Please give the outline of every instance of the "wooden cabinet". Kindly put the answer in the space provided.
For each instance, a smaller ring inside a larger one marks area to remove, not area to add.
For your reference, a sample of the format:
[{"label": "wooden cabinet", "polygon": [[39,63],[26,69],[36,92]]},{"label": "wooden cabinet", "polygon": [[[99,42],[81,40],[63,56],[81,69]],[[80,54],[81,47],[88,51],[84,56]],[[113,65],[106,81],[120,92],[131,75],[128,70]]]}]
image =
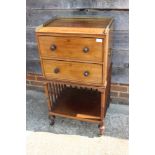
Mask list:
[{"label": "wooden cabinet", "polygon": [[51,125],[54,124],[54,120],[55,116],[59,116],[86,121],[97,123],[99,124],[100,134],[103,134],[104,130],[104,119],[108,105],[109,101],[110,86],[111,76],[111,45],[112,41],[113,19],[111,18],[92,18],[84,17],[68,18],[60,17],[48,21],[42,25],[36,28],[36,36],[38,45],[38,49],[40,57],[42,70],[44,76],[46,80],[45,85],[45,90],[48,100],[48,104],[49,116],[51,120]]}]

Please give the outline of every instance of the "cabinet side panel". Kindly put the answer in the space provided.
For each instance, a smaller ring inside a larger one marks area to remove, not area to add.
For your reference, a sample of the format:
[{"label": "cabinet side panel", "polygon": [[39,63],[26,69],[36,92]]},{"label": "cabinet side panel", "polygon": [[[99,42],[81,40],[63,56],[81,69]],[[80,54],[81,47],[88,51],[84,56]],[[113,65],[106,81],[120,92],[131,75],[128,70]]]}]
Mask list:
[{"label": "cabinet side panel", "polygon": [[36,40],[38,49],[38,52],[40,60],[42,73],[45,78],[45,76],[43,64],[40,53],[40,47],[38,37],[39,37],[37,33],[34,35],[36,36]]}]

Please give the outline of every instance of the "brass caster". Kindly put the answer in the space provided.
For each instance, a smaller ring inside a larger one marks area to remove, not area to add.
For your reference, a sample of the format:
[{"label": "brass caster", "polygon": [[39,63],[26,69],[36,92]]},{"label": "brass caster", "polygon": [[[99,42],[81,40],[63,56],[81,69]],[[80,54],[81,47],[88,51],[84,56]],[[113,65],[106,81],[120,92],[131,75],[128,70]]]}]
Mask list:
[{"label": "brass caster", "polygon": [[50,122],[50,126],[53,126],[55,124],[55,120],[54,119],[52,120],[51,118]]},{"label": "brass caster", "polygon": [[55,123],[55,116],[49,116],[50,121],[50,125],[53,126]]},{"label": "brass caster", "polygon": [[105,130],[105,126],[103,125],[98,125],[99,131],[99,136],[102,136],[103,135]]}]

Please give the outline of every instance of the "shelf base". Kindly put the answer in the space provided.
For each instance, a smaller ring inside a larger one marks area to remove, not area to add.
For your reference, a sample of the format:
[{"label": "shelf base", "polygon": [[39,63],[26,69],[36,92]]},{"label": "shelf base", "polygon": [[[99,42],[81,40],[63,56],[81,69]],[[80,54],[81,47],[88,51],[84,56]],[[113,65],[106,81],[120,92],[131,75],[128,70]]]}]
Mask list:
[{"label": "shelf base", "polygon": [[66,88],[62,93],[60,97],[57,100],[57,104],[53,107],[51,112],[48,114],[52,115],[56,115],[80,120],[94,122],[98,123],[101,122],[101,100],[100,93],[97,91],[92,91],[85,89],[70,88]]}]

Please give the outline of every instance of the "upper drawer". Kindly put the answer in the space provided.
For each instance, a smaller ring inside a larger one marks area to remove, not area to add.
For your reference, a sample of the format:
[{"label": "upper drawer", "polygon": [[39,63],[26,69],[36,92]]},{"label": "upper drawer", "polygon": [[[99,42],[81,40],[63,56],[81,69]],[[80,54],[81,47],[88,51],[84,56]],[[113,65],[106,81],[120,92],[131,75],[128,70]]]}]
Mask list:
[{"label": "upper drawer", "polygon": [[81,60],[98,62],[102,62],[102,41],[104,40],[100,39],[92,38],[68,37],[60,37],[44,36],[40,36],[38,37],[39,43],[40,53],[42,57],[54,58],[67,59]]}]

